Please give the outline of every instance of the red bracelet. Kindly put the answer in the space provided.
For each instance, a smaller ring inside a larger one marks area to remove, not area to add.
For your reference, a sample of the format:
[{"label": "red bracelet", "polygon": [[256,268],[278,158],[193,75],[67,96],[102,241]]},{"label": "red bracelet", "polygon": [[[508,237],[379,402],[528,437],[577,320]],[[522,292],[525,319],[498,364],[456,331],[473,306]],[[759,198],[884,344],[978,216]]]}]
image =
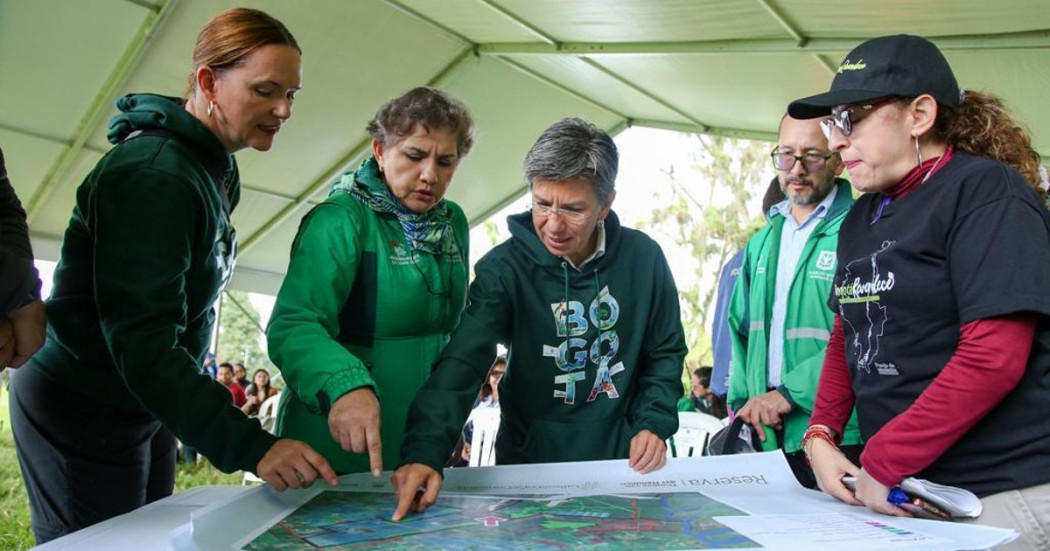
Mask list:
[{"label": "red bracelet", "polygon": [[807,429],[802,439],[801,444],[807,464],[811,464],[810,449],[806,446],[811,440],[816,439],[823,440],[830,444],[833,448],[838,449],[835,439],[832,434],[831,429],[823,425],[813,425]]}]

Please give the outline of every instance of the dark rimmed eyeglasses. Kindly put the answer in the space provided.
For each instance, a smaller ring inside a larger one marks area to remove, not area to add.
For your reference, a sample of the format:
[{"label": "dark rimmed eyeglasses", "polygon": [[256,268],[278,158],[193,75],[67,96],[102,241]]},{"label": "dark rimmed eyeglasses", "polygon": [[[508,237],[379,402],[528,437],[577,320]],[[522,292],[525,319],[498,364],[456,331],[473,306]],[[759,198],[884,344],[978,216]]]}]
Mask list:
[{"label": "dark rimmed eyeglasses", "polygon": [[880,106],[889,103],[897,101],[902,98],[894,97],[888,97],[868,103],[858,104],[832,109],[831,116],[820,121],[821,128],[826,138],[830,140],[833,129],[837,128],[844,137],[849,137],[852,133],[853,125],[858,123]]},{"label": "dark rimmed eyeglasses", "polygon": [[786,172],[791,170],[794,166],[796,162],[801,162],[805,171],[809,173],[817,172],[824,168],[826,161],[836,155],[830,152],[826,155],[812,152],[801,155],[796,155],[784,152],[774,149],[770,154],[772,161],[774,167],[778,170]]}]

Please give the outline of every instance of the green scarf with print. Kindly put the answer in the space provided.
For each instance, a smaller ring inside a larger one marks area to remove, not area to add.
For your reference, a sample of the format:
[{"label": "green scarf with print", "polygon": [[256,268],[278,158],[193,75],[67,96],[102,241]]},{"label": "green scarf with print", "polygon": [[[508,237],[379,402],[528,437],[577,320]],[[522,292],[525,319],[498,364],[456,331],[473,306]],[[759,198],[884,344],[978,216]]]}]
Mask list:
[{"label": "green scarf with print", "polygon": [[410,210],[392,195],[379,172],[379,165],[373,156],[368,156],[356,171],[348,172],[335,184],[330,194],[343,192],[348,193],[378,213],[388,213],[396,216],[403,231],[410,249],[435,255],[456,254],[458,250],[454,237],[451,221],[451,210],[443,199],[426,213],[416,213]]}]

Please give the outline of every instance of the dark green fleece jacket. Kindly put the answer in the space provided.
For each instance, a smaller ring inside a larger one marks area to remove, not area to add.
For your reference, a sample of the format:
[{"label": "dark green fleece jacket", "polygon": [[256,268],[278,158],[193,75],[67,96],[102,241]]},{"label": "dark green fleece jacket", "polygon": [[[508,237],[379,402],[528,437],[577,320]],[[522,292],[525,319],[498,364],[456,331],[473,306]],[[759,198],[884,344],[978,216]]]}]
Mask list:
[{"label": "dark green fleece jacket", "polygon": [[[125,96],[116,102],[121,112],[110,121],[109,140],[117,146],[99,161],[77,190],[75,205],[54,276],[54,288],[47,305],[48,331],[46,344],[31,362],[59,384],[76,383],[72,388],[112,405],[147,410],[183,442],[198,449],[223,471],[252,470],[276,439],[232,405],[230,391],[201,373],[199,366],[207,348],[214,319],[213,305],[231,274],[237,241],[228,213],[239,199],[239,177],[235,161],[215,137],[174,98],[143,94]],[[128,139],[137,129],[147,132]]]},{"label": "dark green fleece jacket", "polygon": [[39,298],[41,283],[36,269],[26,221],[26,214],[8,178],[2,150],[0,150],[0,315],[5,315]]},{"label": "dark green fleece jacket", "polygon": [[686,351],[677,293],[671,272],[659,246],[642,232],[621,227],[614,212],[606,218],[606,253],[575,270],[565,259],[551,255],[536,235],[530,211],[508,218],[512,237],[478,261],[462,320],[411,407],[402,450],[402,463],[424,463],[439,471],[450,454],[480,386],[495,356],[496,343],[504,343],[508,350],[508,366],[499,386],[502,420],[496,442],[497,464],[575,461],[627,458],[631,438],[646,428],[664,440],[678,429],[676,403],[682,392],[680,377]]}]

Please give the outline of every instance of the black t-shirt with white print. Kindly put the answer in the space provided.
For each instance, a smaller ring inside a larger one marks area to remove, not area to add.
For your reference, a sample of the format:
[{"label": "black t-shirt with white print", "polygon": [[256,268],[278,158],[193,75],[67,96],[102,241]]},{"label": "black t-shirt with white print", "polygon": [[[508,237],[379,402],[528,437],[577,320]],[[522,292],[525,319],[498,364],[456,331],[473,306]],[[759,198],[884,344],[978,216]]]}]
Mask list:
[{"label": "black t-shirt with white print", "polygon": [[1016,171],[998,162],[959,153],[911,194],[886,205],[875,222],[884,194],[867,194],[857,201],[841,225],[835,285],[828,305],[842,316],[847,358],[854,388],[860,429],[865,441],[913,403],[945,366],[956,350],[961,325],[972,321],[1026,311],[1041,313],[1026,372],[1015,389],[960,440],[918,476],[940,483],[964,487],[983,495],[1050,481],[1050,289],[1050,217],[1039,199]]}]

